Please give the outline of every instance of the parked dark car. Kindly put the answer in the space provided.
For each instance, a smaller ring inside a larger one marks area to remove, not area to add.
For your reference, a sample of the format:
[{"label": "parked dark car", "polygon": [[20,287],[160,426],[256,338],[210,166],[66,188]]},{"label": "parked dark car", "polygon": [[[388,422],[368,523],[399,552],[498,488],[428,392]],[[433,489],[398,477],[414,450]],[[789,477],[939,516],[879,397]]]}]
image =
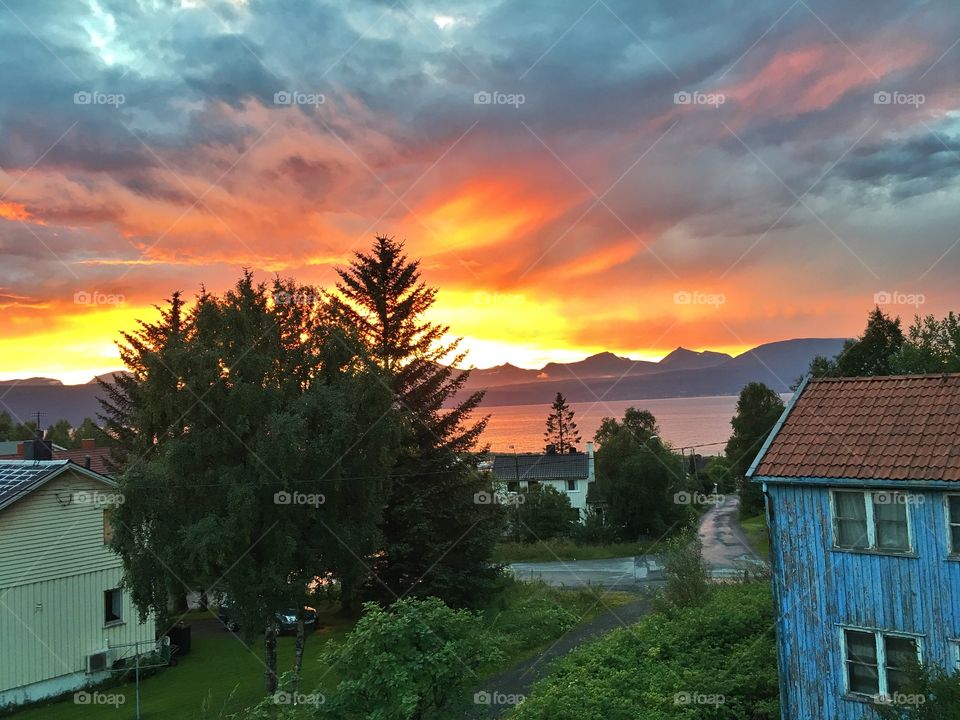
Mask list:
[{"label": "parked dark car", "polygon": [[[296,634],[297,612],[294,607],[276,611],[275,615],[278,634]],[[227,629],[234,632],[240,629],[239,623],[233,616],[233,601],[228,598],[223,598],[220,603],[218,610],[218,617]],[[316,609],[304,605],[304,623],[306,632],[310,633],[315,629],[317,621]]]}]

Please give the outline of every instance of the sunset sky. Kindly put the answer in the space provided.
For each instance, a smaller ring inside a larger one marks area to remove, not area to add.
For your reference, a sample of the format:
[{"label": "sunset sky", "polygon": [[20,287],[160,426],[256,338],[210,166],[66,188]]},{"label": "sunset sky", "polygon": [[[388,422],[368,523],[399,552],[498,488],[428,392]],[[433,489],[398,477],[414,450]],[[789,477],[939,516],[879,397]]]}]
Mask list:
[{"label": "sunset sky", "polygon": [[275,273],[322,285],[378,232],[402,238],[439,294],[433,318],[464,338],[473,364],[483,367],[507,361],[530,367],[608,350],[638,358],[658,358],[677,346],[735,353],[764,342],[793,337],[850,336],[860,331],[876,297],[902,317],[960,309],[960,13],[956,0],[873,0],[869,3],[591,0],[277,2],[182,0],[3,0],[0,17],[0,379],[41,375],[77,383],[119,366],[114,340],[172,291],[223,290],[248,266],[266,281]]}]

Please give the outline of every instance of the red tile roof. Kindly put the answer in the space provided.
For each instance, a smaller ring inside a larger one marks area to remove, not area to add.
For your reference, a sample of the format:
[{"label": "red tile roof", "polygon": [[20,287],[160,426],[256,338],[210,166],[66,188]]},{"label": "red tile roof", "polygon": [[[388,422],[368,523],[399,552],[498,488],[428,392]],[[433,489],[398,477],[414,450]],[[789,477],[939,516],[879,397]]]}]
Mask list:
[{"label": "red tile roof", "polygon": [[960,373],[954,374],[821,379],[811,380],[796,399],[786,419],[753,472],[753,476],[839,478],[891,480],[941,480],[960,481]]}]

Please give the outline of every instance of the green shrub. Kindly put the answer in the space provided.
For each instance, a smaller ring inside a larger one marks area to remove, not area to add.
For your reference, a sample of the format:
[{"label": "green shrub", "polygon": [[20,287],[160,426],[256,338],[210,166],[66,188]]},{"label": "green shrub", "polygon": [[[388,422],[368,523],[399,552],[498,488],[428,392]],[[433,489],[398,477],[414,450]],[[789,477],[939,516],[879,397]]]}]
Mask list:
[{"label": "green shrub", "polygon": [[664,562],[664,575],[666,579],[664,598],[669,603],[680,607],[698,605],[705,601],[710,592],[709,579],[709,569],[702,556],[702,542],[695,530],[689,532],[685,532],[665,542],[665,550],[662,555]]},{"label": "green shrub", "polygon": [[917,666],[910,673],[910,679],[906,688],[896,696],[891,698],[891,706],[879,708],[878,714],[885,720],[960,720],[960,675],[948,673],[942,668],[931,666]]},{"label": "green shrub", "polygon": [[715,720],[779,720],[779,710],[772,600],[767,583],[720,587],[704,605],[655,614],[626,629],[616,631],[593,643],[580,647],[556,664],[552,674],[535,685],[529,698],[518,708],[510,720],[671,720],[699,718]]},{"label": "green shrub", "polygon": [[535,542],[569,535],[578,519],[578,511],[571,507],[569,496],[548,485],[525,490],[517,495],[517,503],[508,514],[512,537],[521,542]]},{"label": "green shrub", "polygon": [[429,717],[456,704],[476,679],[476,670],[484,664],[494,662],[503,656],[483,627],[480,616],[467,610],[453,610],[435,597],[423,600],[403,599],[386,609],[372,603],[364,604],[364,615],[342,643],[325,654],[324,661],[336,667],[344,678],[319,709],[321,716],[345,720],[410,720]]},{"label": "green shrub", "polygon": [[614,527],[607,522],[602,514],[589,508],[582,523],[577,523],[573,528],[571,535],[572,539],[579,545],[594,544],[612,544],[617,542],[619,533]]}]

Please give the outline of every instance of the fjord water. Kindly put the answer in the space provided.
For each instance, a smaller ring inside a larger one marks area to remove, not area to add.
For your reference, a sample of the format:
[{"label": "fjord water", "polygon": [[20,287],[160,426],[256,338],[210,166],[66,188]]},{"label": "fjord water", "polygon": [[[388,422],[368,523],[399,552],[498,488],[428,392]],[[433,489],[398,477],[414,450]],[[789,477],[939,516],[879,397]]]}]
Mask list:
[{"label": "fjord water", "polygon": [[[631,406],[651,411],[657,419],[661,438],[677,448],[694,446],[701,455],[719,454],[731,433],[730,419],[734,416],[737,396],[714,396],[709,397],[667,398],[642,400],[610,401],[590,403],[571,403],[582,440],[578,449],[584,449],[586,441],[591,440],[602,419],[608,416],[621,418],[625,409]],[[517,452],[542,452],[544,445],[543,434],[550,403],[539,405],[481,406],[480,412],[491,416],[481,441],[497,452],[512,452],[511,444]]]}]

